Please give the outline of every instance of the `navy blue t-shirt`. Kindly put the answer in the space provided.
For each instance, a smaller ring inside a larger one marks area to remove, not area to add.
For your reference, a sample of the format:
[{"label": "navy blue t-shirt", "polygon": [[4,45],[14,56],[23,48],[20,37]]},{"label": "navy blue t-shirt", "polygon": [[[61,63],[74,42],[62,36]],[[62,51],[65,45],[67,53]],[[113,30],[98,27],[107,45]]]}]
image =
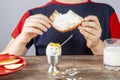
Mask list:
[{"label": "navy blue t-shirt", "polygon": [[[110,24],[110,18],[113,14],[115,12],[113,8],[110,6],[106,4],[95,3],[93,2],[88,2],[80,4],[66,4],[50,2],[47,5],[40,7],[35,8],[28,11],[27,13],[29,16],[37,14],[43,14],[48,17],[56,10],[59,12],[64,14],[65,13],[69,11],[67,10],[71,10],[73,11],[79,15],[83,17],[85,17],[89,15],[93,15],[97,16],[100,22],[102,29],[101,41],[102,40],[103,40],[111,37]],[[85,38],[83,36],[79,31],[80,30],[76,29],[72,31],[64,33],[63,33],[56,31],[52,26],[49,30],[42,35],[39,35],[31,40],[26,46],[28,48],[33,44],[34,44],[36,51],[36,55],[45,55],[46,51],[46,46],[47,46],[49,42],[62,43],[71,35],[73,35],[73,36],[67,43],[62,46],[62,55],[91,55],[93,54],[91,50],[87,47]],[[14,33],[15,35],[15,30]],[[20,23],[19,24],[20,26]]]}]

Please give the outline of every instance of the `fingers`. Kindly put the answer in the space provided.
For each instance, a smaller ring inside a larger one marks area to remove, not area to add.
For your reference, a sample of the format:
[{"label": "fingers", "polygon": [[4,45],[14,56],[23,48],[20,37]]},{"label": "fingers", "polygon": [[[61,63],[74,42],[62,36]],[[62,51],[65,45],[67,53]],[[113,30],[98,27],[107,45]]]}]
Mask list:
[{"label": "fingers", "polygon": [[98,18],[95,16],[90,16],[92,15],[85,17],[84,22],[82,22],[82,24],[77,28],[79,29],[81,34],[83,35],[87,42],[87,46],[89,47],[93,47],[93,46],[97,45],[97,43],[100,38],[102,31]]},{"label": "fingers", "polygon": [[90,34],[94,36],[98,36],[99,38],[99,34],[100,36],[102,29],[101,31],[101,27],[98,19],[96,16],[89,16],[85,17],[85,19],[83,23],[82,21],[82,25],[78,27],[79,31],[81,29]]},{"label": "fingers", "polygon": [[30,17],[38,18],[43,19],[45,19],[43,20],[49,23],[51,22],[48,17],[45,16],[41,14],[37,14]]},{"label": "fingers", "polygon": [[87,47],[91,48],[97,45],[98,41],[100,38],[100,33],[92,33],[92,34],[87,31],[85,31],[82,27],[80,30],[81,34],[82,34],[87,42],[86,45],[87,43]]},{"label": "fingers", "polygon": [[[85,17],[84,22],[83,21],[82,26],[84,26],[95,27],[96,29],[100,27],[100,24],[98,18],[95,16],[92,15]],[[96,26],[97,26],[97,27],[96,28]]]},{"label": "fingers", "polygon": [[90,15],[84,18],[86,19],[83,20],[87,21],[91,21],[97,23],[99,26],[99,21],[97,17],[97,16]]},{"label": "fingers", "polygon": [[95,36],[93,35],[89,32],[84,29],[85,28],[80,28],[80,31],[83,36],[87,39],[93,38]]},{"label": "fingers", "polygon": [[91,21],[85,21],[87,22],[83,22],[82,25],[82,26],[86,27],[95,28],[97,26],[98,26],[95,22]]},{"label": "fingers", "polygon": [[[26,29],[34,28],[35,30],[39,30],[40,32],[44,31],[42,32],[46,32],[48,29],[49,28],[51,27],[49,18],[48,18],[45,16],[41,14],[37,14],[32,16],[31,16],[27,18],[25,22],[24,27],[27,27],[24,29],[28,28]],[[32,34],[32,31],[31,32]]]},{"label": "fingers", "polygon": [[50,28],[51,25],[47,22],[39,18],[32,18],[27,20],[29,21],[27,22],[32,23],[30,22],[34,23],[38,23],[35,25],[39,24],[43,25],[47,28]]},{"label": "fingers", "polygon": [[94,29],[87,27],[82,27],[79,29],[89,34],[90,35],[91,35],[95,36],[97,33]]},{"label": "fingers", "polygon": [[42,31],[35,28],[32,28],[32,27],[28,29],[25,29],[25,32],[29,34],[33,34],[33,37],[36,37],[34,35],[38,34],[41,35],[44,33]]},{"label": "fingers", "polygon": [[46,32],[47,30],[47,29],[44,25],[37,22],[30,22],[25,25],[28,26],[31,28],[35,28],[41,31],[42,31]]},{"label": "fingers", "polygon": [[45,16],[41,14],[36,14],[38,15],[29,16],[31,17],[27,18],[27,22],[29,22],[38,23],[43,25],[47,28],[50,28],[51,25],[49,24],[51,23],[49,19],[50,18],[48,18]]},{"label": "fingers", "polygon": [[51,23],[48,17],[45,16],[41,14],[35,14],[37,15],[33,15],[27,18],[25,21],[21,34],[23,36],[29,40],[38,35],[41,35],[48,30],[48,28],[52,27],[51,26],[50,23]]}]

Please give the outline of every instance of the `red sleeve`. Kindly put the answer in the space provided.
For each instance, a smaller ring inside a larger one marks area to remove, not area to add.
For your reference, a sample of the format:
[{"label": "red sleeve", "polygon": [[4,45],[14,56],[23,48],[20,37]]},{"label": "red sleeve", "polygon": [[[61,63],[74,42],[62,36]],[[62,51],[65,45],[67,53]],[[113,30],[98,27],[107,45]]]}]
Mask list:
[{"label": "red sleeve", "polygon": [[110,26],[111,38],[120,38],[120,23],[117,16],[115,12],[114,12],[110,18]]},{"label": "red sleeve", "polygon": [[11,35],[14,39],[15,38],[21,33],[24,23],[27,17],[28,18],[30,16],[29,12],[26,12],[22,17],[19,22],[15,29],[14,30]]}]

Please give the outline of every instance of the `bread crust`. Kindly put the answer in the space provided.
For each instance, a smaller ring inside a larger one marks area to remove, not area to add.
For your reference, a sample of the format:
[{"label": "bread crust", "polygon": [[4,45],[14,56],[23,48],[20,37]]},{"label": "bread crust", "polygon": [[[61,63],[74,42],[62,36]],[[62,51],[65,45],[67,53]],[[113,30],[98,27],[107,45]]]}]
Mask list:
[{"label": "bread crust", "polygon": [[[66,32],[67,32],[71,31],[75,29],[80,25],[81,25],[82,21],[83,23],[83,18],[80,16],[82,18],[77,25],[71,27],[63,30],[59,29],[59,27],[54,25],[55,16],[56,14],[60,14],[56,9],[50,16],[51,23],[52,27],[56,29],[57,31],[65,33]],[[76,15],[77,15],[77,14],[76,13]]]}]

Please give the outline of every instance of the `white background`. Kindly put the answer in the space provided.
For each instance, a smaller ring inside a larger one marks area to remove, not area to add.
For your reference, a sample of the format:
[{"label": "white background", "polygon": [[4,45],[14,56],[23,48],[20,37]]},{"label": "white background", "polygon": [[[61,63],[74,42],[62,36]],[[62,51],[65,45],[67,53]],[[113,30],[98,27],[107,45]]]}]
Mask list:
[{"label": "white background", "polygon": [[[13,30],[17,24],[21,17],[24,13],[25,12],[29,9],[40,6],[44,4],[50,0],[1,0],[0,5],[0,52],[2,51],[7,44],[11,38],[11,35],[10,35]],[[98,2],[107,3],[111,5],[116,11],[120,21],[120,0],[92,0]],[[34,47],[32,46],[28,52],[27,53],[27,54],[32,55],[34,55],[35,51],[34,52]]]}]

